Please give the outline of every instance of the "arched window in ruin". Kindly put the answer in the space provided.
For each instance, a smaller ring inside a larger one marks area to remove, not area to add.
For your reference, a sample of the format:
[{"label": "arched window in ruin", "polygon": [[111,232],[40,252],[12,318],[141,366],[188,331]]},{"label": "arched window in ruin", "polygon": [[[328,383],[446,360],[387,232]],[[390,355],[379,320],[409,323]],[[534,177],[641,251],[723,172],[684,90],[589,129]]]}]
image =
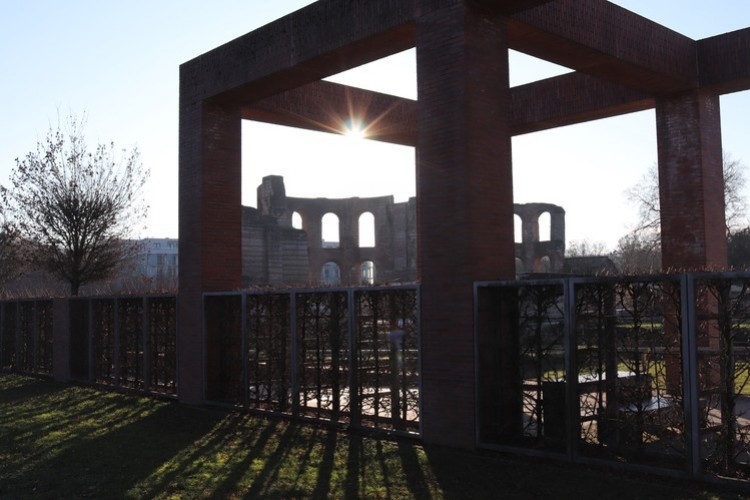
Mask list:
[{"label": "arched window in ruin", "polygon": [[523,274],[524,272],[524,265],[523,261],[519,258],[515,258],[515,271],[516,275]]},{"label": "arched window in ruin", "polygon": [[330,261],[324,264],[321,270],[321,274],[320,281],[322,285],[331,286],[335,286],[340,284],[341,280],[340,273],[340,269],[337,263]]},{"label": "arched window in ruin", "polygon": [[551,241],[551,216],[549,212],[545,212],[540,215],[538,219],[539,231],[539,241]]},{"label": "arched window in ruin", "polygon": [[303,229],[303,224],[301,215],[299,213],[295,211],[292,215],[292,227],[296,229]]},{"label": "arched window in ruin", "polygon": [[551,273],[552,269],[551,260],[549,256],[544,256],[540,259],[539,264],[539,272],[542,273]]},{"label": "arched window in ruin", "polygon": [[322,219],[322,247],[327,248],[338,248],[340,239],[339,234],[339,218],[333,213],[326,213]]},{"label": "arched window in ruin", "polygon": [[515,243],[523,243],[523,223],[521,218],[518,214],[514,214],[514,239]]},{"label": "arched window in ruin", "polygon": [[364,261],[360,266],[360,281],[362,284],[371,285],[375,282],[375,265],[373,261]]},{"label": "arched window in ruin", "polygon": [[373,214],[369,212],[365,212],[360,215],[358,224],[359,226],[359,247],[364,247],[368,248],[375,247],[375,219]]}]

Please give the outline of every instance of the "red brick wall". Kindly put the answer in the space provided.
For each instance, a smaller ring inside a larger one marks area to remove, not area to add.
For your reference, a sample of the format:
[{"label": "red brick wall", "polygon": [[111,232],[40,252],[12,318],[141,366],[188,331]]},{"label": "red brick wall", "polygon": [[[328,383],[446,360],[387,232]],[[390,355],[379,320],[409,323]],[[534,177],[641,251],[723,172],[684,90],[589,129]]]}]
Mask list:
[{"label": "red brick wall", "polygon": [[723,177],[719,97],[715,94],[699,91],[691,91],[657,99],[656,115],[657,123],[661,228],[662,236],[662,260],[664,270],[676,269],[681,270],[725,269],[727,265],[727,255],[723,189]]},{"label": "red brick wall", "polygon": [[509,106],[507,54],[504,20],[484,18],[472,9],[458,5],[423,16],[417,24],[418,97],[420,102],[417,156],[418,263],[422,289],[423,428],[425,441],[470,447],[475,441],[475,406],[473,320],[473,281],[514,277],[512,172],[508,126]]},{"label": "red brick wall", "polygon": [[180,187],[179,253],[180,257],[178,308],[178,379],[180,400],[196,404],[203,401],[204,372],[203,367],[203,337],[202,296],[204,291],[237,289],[241,284],[241,125],[239,110],[201,102],[181,107],[180,124]]}]

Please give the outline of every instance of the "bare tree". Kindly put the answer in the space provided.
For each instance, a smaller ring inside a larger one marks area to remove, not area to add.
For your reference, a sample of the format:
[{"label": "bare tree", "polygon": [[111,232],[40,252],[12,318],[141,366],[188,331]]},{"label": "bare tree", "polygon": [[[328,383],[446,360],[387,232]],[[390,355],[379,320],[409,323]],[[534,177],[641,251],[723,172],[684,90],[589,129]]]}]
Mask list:
[{"label": "bare tree", "polygon": [[660,271],[661,267],[661,247],[660,240],[655,232],[651,231],[640,231],[636,230],[627,234],[620,239],[616,250],[613,255],[614,261],[621,273],[626,274],[652,274]]},{"label": "bare tree", "polygon": [[19,243],[18,230],[11,222],[7,220],[1,210],[0,212],[0,283],[4,283],[16,277],[20,272]]},{"label": "bare tree", "polygon": [[114,144],[100,144],[92,150],[88,148],[84,135],[85,119],[71,116],[63,128],[59,123],[57,129],[50,128],[45,139],[38,142],[35,150],[16,160],[16,167],[11,175],[12,189],[3,188],[3,196],[19,230],[30,243],[34,261],[42,265],[51,273],[69,284],[71,295],[78,295],[81,285],[107,279],[113,275],[121,261],[132,251],[132,244],[126,243],[130,233],[143,223],[147,209],[141,197],[142,189],[150,172],[142,166],[137,149],[116,152]]},{"label": "bare tree", "polygon": [[593,242],[587,239],[582,240],[577,240],[571,241],[566,245],[565,254],[566,257],[600,256],[608,253],[605,244],[601,242]]},{"label": "bare tree", "polygon": [[[660,210],[658,172],[657,165],[653,164],[640,180],[633,186],[626,191],[626,197],[638,207],[639,219],[635,231],[643,234],[653,232],[658,237],[660,233]],[[746,183],[745,171],[747,168],[745,164],[725,153],[723,157],[723,166],[725,209],[725,215],[728,234],[739,228],[747,225],[746,213],[747,209],[747,204],[743,193]]]}]

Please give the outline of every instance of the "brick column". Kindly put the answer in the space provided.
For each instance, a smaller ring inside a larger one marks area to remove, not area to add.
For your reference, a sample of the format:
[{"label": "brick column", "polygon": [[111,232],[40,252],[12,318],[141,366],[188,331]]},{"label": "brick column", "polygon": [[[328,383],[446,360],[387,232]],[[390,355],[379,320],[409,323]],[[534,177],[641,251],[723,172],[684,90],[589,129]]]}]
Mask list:
[{"label": "brick column", "polygon": [[727,254],[719,95],[701,91],[691,91],[657,99],[656,108],[658,147],[660,205],[663,270],[692,270],[725,269],[727,265]]},{"label": "brick column", "polygon": [[422,344],[423,428],[425,442],[472,448],[475,443],[475,382],[473,304],[473,281],[514,277],[514,245],[511,150],[508,122],[509,113],[508,62],[505,21],[498,17],[489,17],[461,1],[441,3],[448,6],[431,10],[424,1],[422,16],[417,20],[417,45],[419,120],[417,156],[418,257],[419,275],[422,285]]},{"label": "brick column", "polygon": [[177,348],[178,362],[178,390],[180,401],[197,405],[203,401],[204,374],[203,291],[235,290],[241,286],[241,121],[238,108],[203,102],[190,102],[189,92],[183,90],[181,94],[179,180],[179,275]]},{"label": "brick column", "polygon": [[[719,95],[702,91],[692,91],[659,98],[656,103],[662,254],[663,270],[722,270],[727,268],[727,251]],[[667,382],[670,388],[679,386],[681,375],[680,358],[677,352],[679,333],[676,328],[667,326],[666,335],[672,339],[674,351],[666,355]],[[700,384],[717,385],[719,373],[711,371],[711,366],[718,366],[718,360],[712,357],[700,356],[699,361]],[[698,343],[704,347],[719,348],[719,336],[714,326],[706,325],[707,329],[699,334]],[[716,313],[716,300],[707,296],[703,302],[704,313]]]}]

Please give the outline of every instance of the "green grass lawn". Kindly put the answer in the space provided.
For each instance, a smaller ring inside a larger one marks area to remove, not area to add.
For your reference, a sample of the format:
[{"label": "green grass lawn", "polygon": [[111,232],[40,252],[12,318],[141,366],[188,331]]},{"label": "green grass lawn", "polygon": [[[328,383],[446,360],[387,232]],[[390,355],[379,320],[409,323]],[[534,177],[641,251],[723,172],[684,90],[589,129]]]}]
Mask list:
[{"label": "green grass lawn", "polygon": [[0,498],[334,498],[733,498],[732,492],[687,482],[614,473],[567,464],[501,455],[476,454],[438,447],[425,447],[413,440],[380,439],[313,426],[216,409],[188,407],[180,404],[0,373]]}]

